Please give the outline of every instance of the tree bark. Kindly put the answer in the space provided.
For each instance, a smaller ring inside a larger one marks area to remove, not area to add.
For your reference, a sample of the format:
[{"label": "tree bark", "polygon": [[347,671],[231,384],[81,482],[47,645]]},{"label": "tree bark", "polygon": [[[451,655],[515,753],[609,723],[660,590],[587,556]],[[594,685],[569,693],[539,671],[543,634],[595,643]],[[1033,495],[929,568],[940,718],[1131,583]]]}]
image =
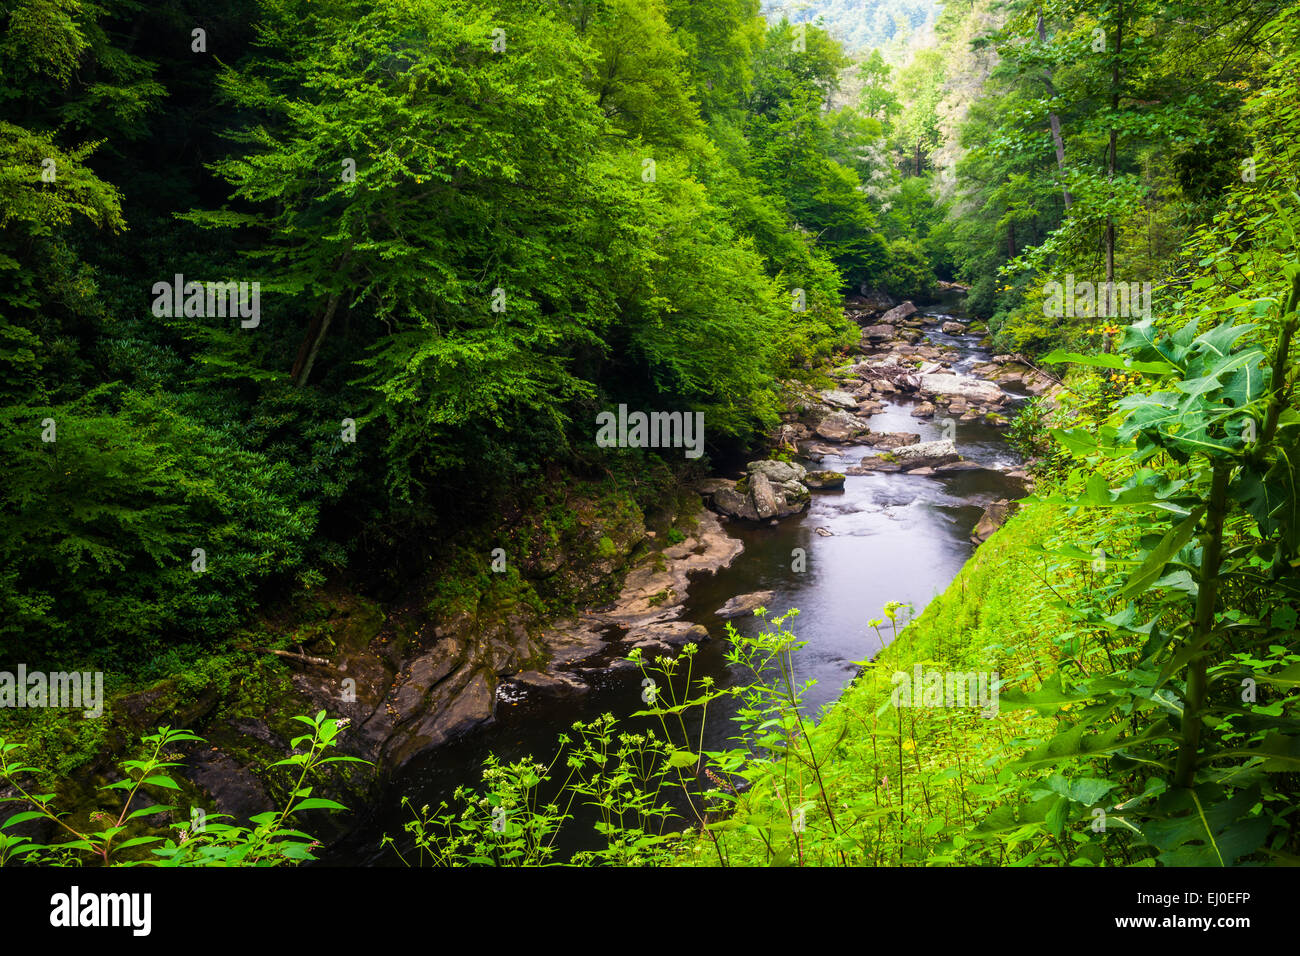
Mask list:
[{"label": "tree bark", "polygon": [[[1123,0],[1119,0],[1117,7],[1115,39],[1116,47],[1112,65],[1111,88],[1111,126],[1109,132],[1108,167],[1108,181],[1113,183],[1117,165],[1117,130],[1114,125],[1118,110],[1120,95],[1120,58],[1122,51],[1124,9]],[[1112,215],[1108,215],[1105,235],[1106,249],[1106,314],[1108,318],[1113,309],[1114,293],[1115,224]],[[1106,353],[1111,352],[1111,340],[1108,334],[1104,339]],[[1110,195],[1112,199],[1114,194],[1112,189]]]},{"label": "tree bark", "polygon": [[[306,383],[322,343],[338,307],[342,294],[341,290],[330,294],[325,310],[313,319],[301,344],[291,371],[291,381],[295,387],[301,387]],[[350,258],[351,247],[340,258],[335,267],[335,275],[344,270]]]},{"label": "tree bark", "polygon": [[314,318],[301,345],[291,372],[291,380],[295,387],[302,387],[306,382],[338,305],[341,295],[337,292],[330,296],[326,308],[322,314]]},{"label": "tree bark", "polygon": [[[1074,198],[1069,191],[1066,177],[1064,147],[1059,116],[1052,110],[1049,114],[1049,119],[1059,171],[1061,177],[1065,211],[1069,210]],[[1046,29],[1041,7],[1039,7],[1037,17],[1037,33],[1040,44],[1046,45]],[[1045,68],[1043,78],[1049,97],[1055,99],[1057,94],[1052,79],[1052,70]]]}]

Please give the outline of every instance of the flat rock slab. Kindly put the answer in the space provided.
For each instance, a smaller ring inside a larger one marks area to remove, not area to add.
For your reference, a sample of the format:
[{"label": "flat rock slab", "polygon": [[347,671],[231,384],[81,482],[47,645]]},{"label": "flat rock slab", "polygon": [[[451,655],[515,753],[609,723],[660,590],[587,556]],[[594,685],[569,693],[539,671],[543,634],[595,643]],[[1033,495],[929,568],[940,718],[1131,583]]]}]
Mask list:
[{"label": "flat rock slab", "polygon": [[590,688],[585,682],[572,675],[563,672],[549,673],[533,670],[525,670],[510,678],[509,684],[522,687],[528,690],[549,696],[565,696],[587,693]]},{"label": "flat rock slab", "polygon": [[986,466],[980,464],[972,461],[961,460],[940,465],[935,467],[935,472],[941,474],[980,470],[986,470]]},{"label": "flat rock slab", "polygon": [[714,613],[724,620],[741,616],[750,613],[758,607],[766,607],[774,599],[774,590],[764,590],[737,596],[731,599]]},{"label": "flat rock slab", "polygon": [[989,404],[1000,404],[1005,398],[1005,393],[997,385],[986,381],[950,375],[930,373],[920,376],[919,388],[922,392],[931,395],[949,395],[971,401]]},{"label": "flat rock slab", "polygon": [[[698,643],[709,640],[708,630],[701,625],[685,621],[672,621],[649,625],[629,632],[626,638],[636,642],[660,642],[667,645],[680,646],[693,642]],[[633,646],[642,646],[637,643]]]},{"label": "flat rock slab", "polygon": [[821,393],[821,398],[826,404],[842,408],[849,409],[856,407],[857,401],[848,391],[838,390],[826,391]]},{"label": "flat rock slab", "polygon": [[864,476],[879,473],[892,473],[901,471],[903,466],[878,456],[863,458],[859,464],[845,468],[845,474],[851,476]]},{"label": "flat rock slab", "polygon": [[920,439],[919,433],[881,433],[871,432],[864,438],[874,447],[893,449],[918,444]]},{"label": "flat rock slab", "polygon": [[891,453],[898,464],[905,469],[928,466],[935,466],[958,460],[960,456],[953,441],[948,438],[898,447]]}]

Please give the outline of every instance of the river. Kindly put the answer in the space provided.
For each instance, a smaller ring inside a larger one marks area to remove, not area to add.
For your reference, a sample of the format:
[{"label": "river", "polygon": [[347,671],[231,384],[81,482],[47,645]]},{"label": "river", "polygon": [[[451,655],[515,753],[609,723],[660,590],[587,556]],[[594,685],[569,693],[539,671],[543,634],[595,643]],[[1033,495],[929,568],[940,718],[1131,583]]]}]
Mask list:
[{"label": "river", "polygon": [[[809,510],[774,525],[732,522],[727,530],[743,541],[744,551],[729,568],[693,580],[682,618],[708,627],[712,639],[700,646],[695,673],[711,675],[722,687],[739,678],[725,662],[725,628],[714,612],[733,596],[759,590],[775,591],[769,614],[797,607],[800,613],[786,624],[806,645],[795,655],[793,666],[796,681],[815,680],[803,701],[810,714],[835,701],[863,662],[881,650],[882,640],[868,622],[882,617],[883,605],[895,600],[919,612],[951,582],[973,551],[970,534],[988,502],[1022,496],[1024,487],[1004,473],[1020,463],[999,429],[979,422],[957,423],[955,438],[960,454],[984,468],[932,476],[881,473],[848,477],[842,490],[814,492]],[[597,678],[589,694],[556,700],[500,700],[495,723],[484,730],[409,762],[378,804],[359,812],[358,826],[321,858],[325,865],[393,865],[401,861],[377,845],[382,834],[399,835],[409,816],[399,804],[403,793],[417,806],[448,800],[458,785],[477,785],[483,759],[492,752],[505,761],[531,754],[547,762],[556,751],[556,736],[574,723],[607,712],[623,717],[643,708],[639,672],[619,669]],[[957,347],[962,357],[952,365],[960,375],[991,356],[977,346],[978,336],[943,334],[937,327],[950,318],[960,318],[960,302],[950,299],[921,308],[935,323],[924,330],[933,344]],[[874,432],[917,432],[924,441],[943,437],[943,424],[911,417],[912,401],[899,401],[869,419]],[[736,730],[729,708],[715,707],[705,727],[704,749],[721,749]],[[841,471],[874,452],[866,446],[846,445],[811,468]],[[752,633],[762,622],[748,615],[732,622],[741,632]],[[796,570],[795,549],[804,549],[804,570]],[[881,628],[886,641],[893,636],[887,623]]]}]

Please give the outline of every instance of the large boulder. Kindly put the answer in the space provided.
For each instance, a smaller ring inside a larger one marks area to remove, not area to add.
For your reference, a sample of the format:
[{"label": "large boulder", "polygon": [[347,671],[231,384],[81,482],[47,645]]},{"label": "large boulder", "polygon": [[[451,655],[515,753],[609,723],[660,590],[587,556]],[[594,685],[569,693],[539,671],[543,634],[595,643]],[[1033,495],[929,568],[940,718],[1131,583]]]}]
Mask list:
[{"label": "large boulder", "polygon": [[751,475],[749,480],[750,494],[759,518],[764,519],[775,517],[784,505],[784,497],[779,498],[770,481],[764,473],[758,472]]},{"label": "large boulder", "polygon": [[714,493],[711,500],[713,507],[721,513],[732,517],[750,520],[758,520],[758,515],[753,501],[747,492],[743,492],[733,487],[729,489],[722,489]]},{"label": "large boulder", "polygon": [[866,432],[869,428],[865,421],[844,411],[838,411],[829,415],[816,425],[815,431],[818,436],[828,441],[837,442],[847,442]]},{"label": "large boulder", "polygon": [[897,334],[897,330],[892,325],[886,324],[877,324],[871,326],[863,327],[861,335],[863,340],[873,343],[885,342],[891,339]]},{"label": "large boulder", "polygon": [[853,395],[846,391],[838,390],[821,392],[821,399],[828,405],[835,406],[840,408],[849,409],[856,407],[857,402]]},{"label": "large boulder", "polygon": [[897,447],[891,453],[895,462],[905,469],[942,465],[957,460],[961,457],[952,439],[942,439]]},{"label": "large boulder", "polygon": [[748,463],[747,470],[751,477],[761,473],[771,482],[780,483],[802,480],[807,470],[798,463],[775,460],[756,460]]},{"label": "large boulder", "polygon": [[807,508],[812,496],[802,481],[807,471],[802,465],[774,460],[750,462],[748,477],[728,488],[721,488],[713,492],[711,500],[715,510],[732,517],[750,520],[763,520],[786,517],[800,512]]},{"label": "large boulder", "polygon": [[917,309],[912,302],[907,301],[885,313],[879,320],[879,323],[887,325],[901,321],[916,313]]},{"label": "large boulder", "polygon": [[873,446],[879,448],[894,449],[917,444],[920,439],[919,433],[884,433],[870,432],[867,437],[867,441]]},{"label": "large boulder", "polygon": [[919,388],[921,392],[930,396],[944,395],[961,398],[968,402],[975,402],[985,404],[1001,404],[1005,398],[1005,393],[996,385],[990,382],[952,375],[930,373],[920,376]]}]

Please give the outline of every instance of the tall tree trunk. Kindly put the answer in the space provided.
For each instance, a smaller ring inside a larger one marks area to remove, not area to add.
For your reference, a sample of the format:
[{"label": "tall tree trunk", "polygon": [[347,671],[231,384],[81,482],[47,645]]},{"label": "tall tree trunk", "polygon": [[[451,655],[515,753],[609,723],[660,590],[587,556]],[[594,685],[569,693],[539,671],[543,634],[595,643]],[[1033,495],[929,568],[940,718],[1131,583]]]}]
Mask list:
[{"label": "tall tree trunk", "polygon": [[[301,344],[291,371],[291,381],[295,387],[300,387],[306,383],[322,343],[338,307],[343,292],[334,292],[328,299],[324,311],[313,318]],[[344,270],[351,256],[350,245],[335,265],[334,271],[336,275]]]},{"label": "tall tree trunk", "polygon": [[921,174],[921,144],[919,138],[915,146],[915,176],[919,177]]},{"label": "tall tree trunk", "polygon": [[[1074,198],[1069,191],[1066,177],[1064,148],[1059,117],[1053,110],[1048,114],[1062,185],[1065,211],[1069,210]],[[1041,7],[1039,7],[1037,15],[1037,33],[1040,44],[1046,45],[1046,29]],[[1055,99],[1057,94],[1052,79],[1052,70],[1045,68],[1043,78],[1049,97]]]},{"label": "tall tree trunk", "polygon": [[[1116,46],[1113,60],[1111,82],[1111,124],[1109,132],[1108,171],[1108,181],[1113,183],[1117,165],[1117,130],[1114,124],[1117,117],[1120,95],[1120,58],[1122,51],[1124,9],[1123,0],[1119,0],[1117,7],[1115,39]],[[1108,214],[1105,237],[1106,247],[1106,295],[1107,299],[1106,316],[1110,317],[1114,303],[1114,284],[1115,228],[1113,216]],[[1104,336],[1105,352],[1109,353],[1111,345],[1110,336]],[[1112,186],[1110,197],[1114,195]]]},{"label": "tall tree trunk", "polygon": [[1015,231],[1014,222],[1008,222],[1007,244],[1008,248],[1008,259],[1014,259],[1016,254],[1015,235]]},{"label": "tall tree trunk", "polygon": [[335,292],[329,298],[325,310],[313,319],[301,344],[291,374],[291,380],[295,387],[302,387],[306,382],[339,303],[342,294]]}]

